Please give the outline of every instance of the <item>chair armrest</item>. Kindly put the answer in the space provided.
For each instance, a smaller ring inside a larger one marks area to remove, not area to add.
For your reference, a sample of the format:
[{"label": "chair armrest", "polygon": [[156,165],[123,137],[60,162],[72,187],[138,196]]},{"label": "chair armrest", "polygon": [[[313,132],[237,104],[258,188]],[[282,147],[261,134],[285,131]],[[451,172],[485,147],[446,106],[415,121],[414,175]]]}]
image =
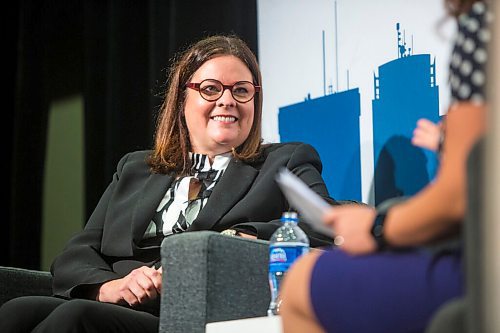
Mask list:
[{"label": "chair armrest", "polygon": [[222,235],[212,231],[199,231],[170,236],[164,239],[161,250],[163,271],[163,278],[160,317],[160,332],[174,333],[179,332],[205,332],[205,323],[261,316],[265,316],[270,299],[270,294],[267,276],[268,272],[268,250],[269,242],[260,240],[253,240]]},{"label": "chair armrest", "polygon": [[46,271],[40,271],[25,269],[10,267],[4,267],[0,266],[0,305],[13,298],[21,296],[32,295],[52,295],[52,277],[50,273]]}]

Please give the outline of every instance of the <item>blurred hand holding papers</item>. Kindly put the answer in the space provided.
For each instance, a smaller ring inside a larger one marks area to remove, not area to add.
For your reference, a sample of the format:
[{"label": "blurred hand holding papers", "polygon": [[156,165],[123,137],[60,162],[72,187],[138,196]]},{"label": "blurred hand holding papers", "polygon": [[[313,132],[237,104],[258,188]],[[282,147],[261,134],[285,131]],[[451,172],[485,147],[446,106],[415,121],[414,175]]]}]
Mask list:
[{"label": "blurred hand holding papers", "polygon": [[334,237],[333,229],[325,225],[322,219],[327,210],[331,209],[332,206],[319,195],[310,188],[298,177],[286,168],[282,168],[278,173],[276,177],[277,182],[285,196],[288,200],[293,208],[297,210],[299,214],[303,217],[303,221],[307,223],[316,231],[329,237]]}]

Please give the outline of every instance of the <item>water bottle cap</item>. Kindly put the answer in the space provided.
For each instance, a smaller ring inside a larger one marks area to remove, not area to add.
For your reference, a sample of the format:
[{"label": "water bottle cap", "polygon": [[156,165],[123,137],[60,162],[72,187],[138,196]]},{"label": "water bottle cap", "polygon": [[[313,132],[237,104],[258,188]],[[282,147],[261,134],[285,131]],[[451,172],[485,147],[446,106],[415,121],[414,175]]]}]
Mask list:
[{"label": "water bottle cap", "polygon": [[282,214],[282,219],[281,217],[282,222],[293,222],[298,223],[298,215],[296,212],[292,211],[287,211]]}]

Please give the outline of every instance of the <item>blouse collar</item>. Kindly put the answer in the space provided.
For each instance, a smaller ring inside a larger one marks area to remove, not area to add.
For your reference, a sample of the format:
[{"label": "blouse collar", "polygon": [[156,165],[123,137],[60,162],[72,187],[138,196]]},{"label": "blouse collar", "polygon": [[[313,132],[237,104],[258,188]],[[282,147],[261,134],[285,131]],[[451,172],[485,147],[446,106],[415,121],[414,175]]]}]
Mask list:
[{"label": "blouse collar", "polygon": [[213,170],[225,170],[232,158],[232,152],[223,153],[215,156],[211,164],[208,155],[190,152],[190,156],[192,163],[192,171],[197,172]]}]

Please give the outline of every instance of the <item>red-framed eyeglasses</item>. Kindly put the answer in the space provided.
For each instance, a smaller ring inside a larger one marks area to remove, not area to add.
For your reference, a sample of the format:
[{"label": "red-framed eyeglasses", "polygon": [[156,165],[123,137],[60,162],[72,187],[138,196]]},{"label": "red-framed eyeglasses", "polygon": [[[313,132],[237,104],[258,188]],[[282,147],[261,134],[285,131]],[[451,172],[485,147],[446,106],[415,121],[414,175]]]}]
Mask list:
[{"label": "red-framed eyeglasses", "polygon": [[259,92],[261,87],[253,84],[252,82],[246,81],[239,81],[231,85],[223,85],[220,81],[213,79],[206,79],[199,83],[195,83],[191,82],[186,84],[186,87],[190,88],[199,92],[202,98],[208,101],[213,102],[218,100],[223,94],[226,89],[230,90],[231,94],[235,100],[241,103],[245,103],[253,99],[256,93]]}]

